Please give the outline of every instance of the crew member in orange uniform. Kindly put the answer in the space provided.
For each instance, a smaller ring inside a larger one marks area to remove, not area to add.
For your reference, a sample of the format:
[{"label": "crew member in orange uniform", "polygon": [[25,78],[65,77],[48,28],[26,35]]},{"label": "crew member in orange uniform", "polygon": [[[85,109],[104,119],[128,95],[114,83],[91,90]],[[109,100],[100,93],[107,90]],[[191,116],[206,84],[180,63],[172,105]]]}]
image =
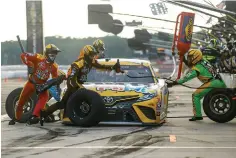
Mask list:
[{"label": "crew member in orange uniform", "polygon": [[[29,79],[26,83],[21,93],[18,104],[16,108],[15,117],[16,121],[19,121],[21,118],[23,113],[23,109],[24,105],[29,98],[35,91],[37,87],[36,85],[44,84],[49,78],[51,74],[53,79],[54,78],[58,77],[58,65],[54,61],[59,51],[60,52],[61,52],[56,46],[52,44],[48,44],[45,50],[43,55],[39,54],[25,53],[23,52],[21,55],[21,61],[29,67]],[[44,91],[38,95],[38,100],[33,112],[32,116],[29,119],[28,124],[35,124],[39,122],[40,110],[43,109],[46,104],[47,100],[48,102],[49,96],[48,91]]]}]

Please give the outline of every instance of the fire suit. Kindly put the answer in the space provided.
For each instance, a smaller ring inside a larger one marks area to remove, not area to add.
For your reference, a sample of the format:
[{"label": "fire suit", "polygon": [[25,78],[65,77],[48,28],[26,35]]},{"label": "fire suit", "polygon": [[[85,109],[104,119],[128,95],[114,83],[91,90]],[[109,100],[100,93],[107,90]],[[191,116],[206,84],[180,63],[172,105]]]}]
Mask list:
[{"label": "fire suit", "polygon": [[[51,74],[53,79],[54,78],[58,77],[58,65],[55,63],[48,63],[43,55],[38,54],[26,53],[22,53],[21,55],[21,59],[23,63],[30,67],[32,71],[28,81],[25,84],[20,96],[18,105],[17,106],[15,116],[16,120],[20,120],[22,116],[23,112],[23,107],[26,102],[29,98],[35,91],[35,84],[42,84],[46,82],[49,78]],[[43,91],[45,92],[40,93],[38,97],[38,100],[34,109],[33,114],[34,115],[39,117],[40,113],[40,110],[43,109],[47,102],[49,97],[48,91]]]},{"label": "fire suit", "polygon": [[203,83],[192,95],[193,109],[193,113],[195,117],[202,117],[201,108],[201,104],[200,100],[210,91],[215,87],[220,88],[225,88],[226,86],[224,82],[221,79],[219,75],[213,67],[208,61],[202,60],[199,62],[190,69],[192,70],[188,73],[182,78],[178,80],[177,81],[178,84],[182,84],[196,77]]}]

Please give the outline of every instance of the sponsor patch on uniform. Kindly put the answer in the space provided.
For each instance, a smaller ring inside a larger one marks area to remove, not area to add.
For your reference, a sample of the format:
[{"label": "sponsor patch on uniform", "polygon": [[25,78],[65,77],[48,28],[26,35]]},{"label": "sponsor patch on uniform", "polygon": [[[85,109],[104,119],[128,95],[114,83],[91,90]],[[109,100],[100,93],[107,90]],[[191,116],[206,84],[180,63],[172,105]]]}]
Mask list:
[{"label": "sponsor patch on uniform", "polygon": [[38,62],[38,66],[43,69],[45,69],[46,65],[44,62],[40,62],[39,64]]}]

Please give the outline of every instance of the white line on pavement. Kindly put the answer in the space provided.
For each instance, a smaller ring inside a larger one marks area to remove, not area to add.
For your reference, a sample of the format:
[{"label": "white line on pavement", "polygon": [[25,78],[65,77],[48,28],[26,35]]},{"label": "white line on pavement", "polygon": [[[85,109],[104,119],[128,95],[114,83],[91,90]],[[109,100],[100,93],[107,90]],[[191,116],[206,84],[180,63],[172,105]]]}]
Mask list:
[{"label": "white line on pavement", "polygon": [[53,147],[47,146],[49,147],[2,147],[2,149],[106,149],[119,148],[126,149],[135,148],[152,149],[236,149],[236,147],[204,147],[205,146],[201,147],[198,146],[196,147],[177,146],[82,146],[64,147]]},{"label": "white line on pavement", "polygon": [[9,118],[10,117],[6,114],[2,115],[1,116],[1,121],[2,121]]}]

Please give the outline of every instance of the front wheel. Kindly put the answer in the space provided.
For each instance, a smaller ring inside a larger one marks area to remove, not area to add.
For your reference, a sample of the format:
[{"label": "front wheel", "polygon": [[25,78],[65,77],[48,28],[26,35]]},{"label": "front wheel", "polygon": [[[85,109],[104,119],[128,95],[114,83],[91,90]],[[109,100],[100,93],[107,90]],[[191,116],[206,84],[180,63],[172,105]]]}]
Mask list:
[{"label": "front wheel", "polygon": [[[15,110],[16,106],[18,103],[21,92],[24,89],[22,88],[18,88],[14,90],[13,90],[8,96],[6,100],[5,106],[6,112],[11,119],[15,119]],[[23,108],[23,114],[21,120],[18,121],[21,123],[25,123],[32,114],[33,111],[37,100],[37,96],[36,93],[34,93],[25,104]]]},{"label": "front wheel", "polygon": [[78,89],[69,99],[67,103],[66,114],[69,118],[75,125],[82,126],[86,127],[95,126],[101,121],[102,121],[106,113],[105,105],[101,96],[96,92],[91,90],[85,89]]},{"label": "front wheel", "polygon": [[219,123],[223,123],[228,122],[235,118],[236,114],[236,106],[233,102],[232,97],[233,97],[232,92],[233,94],[232,90],[228,89],[224,88],[226,89],[214,89],[207,94],[204,99],[203,104],[203,109],[206,115],[212,120]]}]

